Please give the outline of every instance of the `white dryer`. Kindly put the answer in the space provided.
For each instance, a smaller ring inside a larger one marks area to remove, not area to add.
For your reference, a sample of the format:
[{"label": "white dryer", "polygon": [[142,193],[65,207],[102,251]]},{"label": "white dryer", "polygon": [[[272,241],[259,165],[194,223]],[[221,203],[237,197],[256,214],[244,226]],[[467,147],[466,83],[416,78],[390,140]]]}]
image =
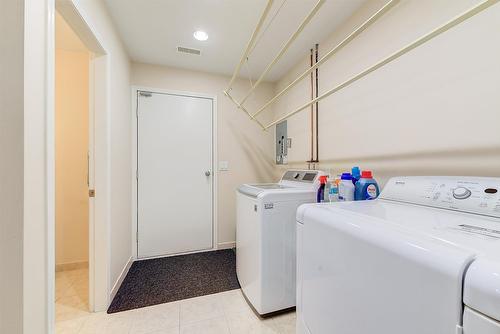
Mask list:
[{"label": "white dryer", "polygon": [[500,334],[500,178],[444,177],[398,177],[390,180],[377,200],[371,201],[302,205],[297,212],[297,334],[358,334],[362,333],[383,334]]},{"label": "white dryer", "polygon": [[237,274],[243,293],[258,314],[263,315],[290,308],[295,307],[296,303],[296,222],[295,218],[297,209],[300,204],[316,202],[316,195],[319,184],[319,176],[324,174],[318,171],[288,170],[277,184],[245,184],[239,187],[237,191],[236,262]]}]

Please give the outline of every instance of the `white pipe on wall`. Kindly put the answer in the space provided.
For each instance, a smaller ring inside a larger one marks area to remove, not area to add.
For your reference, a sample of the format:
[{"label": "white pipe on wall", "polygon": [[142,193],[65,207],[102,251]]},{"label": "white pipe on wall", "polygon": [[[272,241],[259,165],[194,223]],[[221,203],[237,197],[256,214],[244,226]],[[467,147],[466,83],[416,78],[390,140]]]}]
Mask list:
[{"label": "white pipe on wall", "polygon": [[268,125],[263,128],[267,129],[275,125],[305,109],[309,106],[348,86],[385,65],[432,39],[473,16],[477,14],[500,1],[500,0],[486,0],[471,8],[465,12],[457,16],[435,29],[387,57],[340,84],[289,113],[268,124]]}]

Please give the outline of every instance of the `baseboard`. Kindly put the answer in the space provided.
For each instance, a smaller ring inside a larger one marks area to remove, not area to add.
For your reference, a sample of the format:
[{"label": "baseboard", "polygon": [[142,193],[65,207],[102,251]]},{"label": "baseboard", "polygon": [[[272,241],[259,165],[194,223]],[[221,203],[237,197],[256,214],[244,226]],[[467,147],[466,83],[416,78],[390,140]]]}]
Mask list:
[{"label": "baseboard", "polygon": [[71,270],[82,269],[90,267],[88,261],[84,261],[82,262],[64,263],[60,264],[56,264],[56,272],[66,271]]},{"label": "baseboard", "polygon": [[236,242],[232,241],[233,242],[226,242],[218,243],[217,248],[218,249],[231,249],[236,247]]},{"label": "baseboard", "polygon": [[133,257],[131,256],[124,267],[118,278],[114,284],[110,294],[109,304],[110,304],[116,295],[127,274],[134,261]]}]

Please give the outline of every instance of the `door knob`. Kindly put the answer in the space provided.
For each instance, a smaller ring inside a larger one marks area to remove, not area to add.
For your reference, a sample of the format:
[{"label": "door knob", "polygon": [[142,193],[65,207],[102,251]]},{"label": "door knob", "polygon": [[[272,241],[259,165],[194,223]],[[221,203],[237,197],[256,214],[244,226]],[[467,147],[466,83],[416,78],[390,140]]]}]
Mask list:
[{"label": "door knob", "polygon": [[207,177],[211,175],[211,173],[208,169],[206,172],[205,170],[205,174]]}]

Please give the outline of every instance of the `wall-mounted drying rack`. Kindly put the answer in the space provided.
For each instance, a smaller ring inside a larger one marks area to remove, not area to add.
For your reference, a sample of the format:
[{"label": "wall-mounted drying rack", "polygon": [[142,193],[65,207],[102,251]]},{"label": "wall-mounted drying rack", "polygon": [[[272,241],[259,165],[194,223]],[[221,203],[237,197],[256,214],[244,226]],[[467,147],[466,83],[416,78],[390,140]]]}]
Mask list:
[{"label": "wall-mounted drying rack", "polygon": [[467,10],[397,51],[348,79],[294,110],[265,125],[256,118],[259,115],[288,91],[309,74],[325,62],[365,30],[399,2],[399,0],[390,0],[381,8],[352,32],[343,40],[328,52],[316,63],[301,74],[254,113],[250,113],[243,105],[250,95],[262,81],[272,68],[286,52],[289,47],[317,12],[325,0],[319,0],[297,29],[291,36],[273,60],[268,64],[266,68],[241,101],[235,100],[230,93],[232,86],[240,71],[241,67],[247,59],[263,24],[273,4],[273,0],[269,0],[249,41],[240,61],[235,70],[227,88],[224,93],[238,108],[244,112],[264,130],[270,128],[307,108],[313,104],[347,87],[371,73],[395,60],[405,54],[468,19],[488,8],[500,1],[500,0],[485,0]]}]

